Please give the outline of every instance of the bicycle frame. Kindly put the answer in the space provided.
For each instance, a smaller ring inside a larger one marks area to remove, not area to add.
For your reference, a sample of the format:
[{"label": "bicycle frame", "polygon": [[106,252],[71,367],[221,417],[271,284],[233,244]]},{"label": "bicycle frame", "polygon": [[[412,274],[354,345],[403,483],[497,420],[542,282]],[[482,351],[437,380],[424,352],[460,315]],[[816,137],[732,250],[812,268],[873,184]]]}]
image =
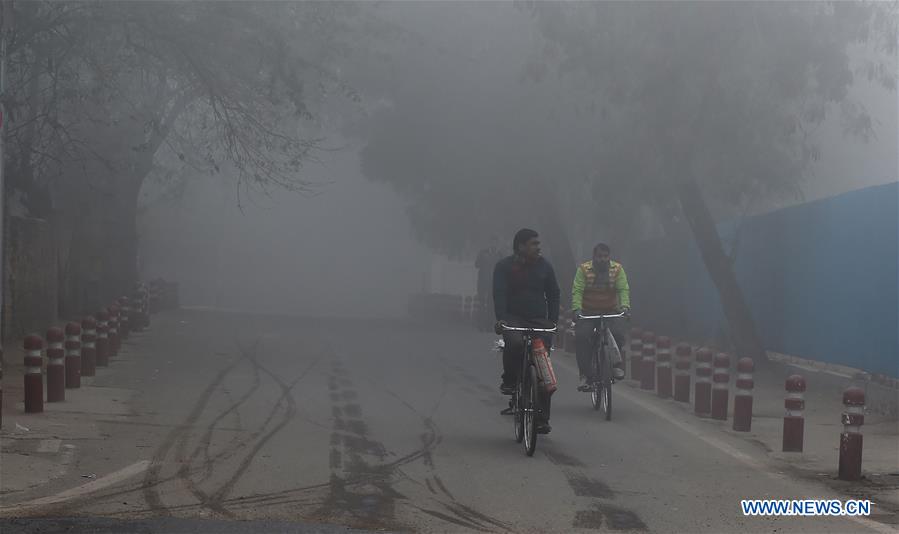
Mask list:
[{"label": "bicycle frame", "polygon": [[594,320],[591,341],[592,350],[591,355],[592,361],[590,386],[594,410],[602,409],[605,414],[606,421],[611,419],[611,385],[614,381],[611,371],[606,350],[608,342],[607,337],[610,333],[606,320],[625,316],[624,312],[618,314],[589,316],[579,315],[579,320]]},{"label": "bicycle frame", "polygon": [[[605,348],[607,344],[606,334],[608,330],[606,323],[608,319],[620,318],[627,315],[624,312],[616,314],[596,315],[578,315],[578,320],[593,320],[599,322],[594,324],[594,328],[591,341],[593,349],[593,354],[596,355],[597,351],[604,357],[608,357],[605,353]],[[604,363],[602,357],[598,364],[600,365]]]},{"label": "bicycle frame", "polygon": [[[524,441],[526,455],[532,456],[535,449],[537,432],[535,420],[542,411],[536,394],[536,367],[532,350],[534,337],[544,333],[551,334],[556,332],[556,328],[547,329],[512,327],[502,325],[503,331],[514,332],[521,332],[523,340],[525,353],[521,356],[521,366],[518,374],[515,393],[510,401],[510,406],[514,417],[515,439],[519,442]],[[526,388],[529,392],[529,401],[522,406],[523,397],[526,393]],[[534,366],[534,371],[530,370]]]},{"label": "bicycle frame", "polygon": [[519,371],[518,381],[518,385],[521,386],[528,366],[534,363],[531,347],[533,342],[533,338],[541,334],[554,334],[558,331],[556,327],[547,329],[539,328],[514,327],[503,325],[503,331],[512,332],[518,332],[523,333],[525,354],[522,359],[522,364]]}]

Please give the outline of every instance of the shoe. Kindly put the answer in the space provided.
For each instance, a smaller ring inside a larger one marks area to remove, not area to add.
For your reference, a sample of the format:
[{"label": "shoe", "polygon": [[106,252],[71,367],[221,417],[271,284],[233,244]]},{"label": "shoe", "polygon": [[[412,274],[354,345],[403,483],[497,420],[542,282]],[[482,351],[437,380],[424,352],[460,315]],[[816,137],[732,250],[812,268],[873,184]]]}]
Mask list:
[{"label": "shoe", "polygon": [[613,367],[612,370],[613,377],[617,380],[623,380],[625,377],[625,370],[620,367]]},{"label": "shoe", "polygon": [[500,387],[500,391],[502,395],[513,395],[515,391],[515,385],[513,384],[508,384],[502,383]]},{"label": "shoe", "polygon": [[587,392],[591,391],[592,386],[588,382],[586,377],[582,375],[580,378],[579,386],[578,384],[577,389],[580,392]]},{"label": "shoe", "polygon": [[552,428],[549,423],[543,423],[541,424],[537,424],[536,429],[536,433],[541,434],[548,434],[551,432]]}]

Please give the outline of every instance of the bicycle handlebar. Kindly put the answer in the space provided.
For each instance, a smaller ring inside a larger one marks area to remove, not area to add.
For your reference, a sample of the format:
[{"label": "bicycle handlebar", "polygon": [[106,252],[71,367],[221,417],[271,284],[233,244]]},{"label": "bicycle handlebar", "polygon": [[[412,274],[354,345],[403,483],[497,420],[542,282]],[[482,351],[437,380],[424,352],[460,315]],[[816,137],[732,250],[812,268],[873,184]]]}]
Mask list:
[{"label": "bicycle handlebar", "polygon": [[557,333],[557,326],[547,329],[538,328],[516,327],[509,326],[503,323],[501,323],[502,330],[512,332],[535,333]]},{"label": "bicycle handlebar", "polygon": [[620,312],[622,313],[607,315],[592,315],[586,316],[578,313],[578,319],[584,319],[586,320],[597,319],[620,318],[625,316],[627,314],[624,312]]}]

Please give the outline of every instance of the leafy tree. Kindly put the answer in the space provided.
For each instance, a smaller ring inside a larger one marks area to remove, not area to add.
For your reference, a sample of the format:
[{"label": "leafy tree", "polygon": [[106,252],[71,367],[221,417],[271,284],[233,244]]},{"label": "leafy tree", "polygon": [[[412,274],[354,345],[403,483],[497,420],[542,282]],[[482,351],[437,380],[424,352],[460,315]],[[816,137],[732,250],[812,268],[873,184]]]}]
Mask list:
[{"label": "leafy tree", "polygon": [[618,164],[600,167],[599,180],[626,168],[630,185],[656,194],[646,197],[661,214],[684,214],[711,278],[717,287],[737,350],[763,363],[766,355],[724,249],[705,199],[736,206],[750,194],[785,195],[800,190],[807,165],[820,153],[811,131],[837,105],[850,132],[865,137],[872,134],[871,119],[861,103],[849,101],[848,90],[855,79],[848,52],[851,46],[867,42],[875,53],[859,73],[895,89],[895,75],[896,33],[895,5],[855,3],[677,3],[640,3],[528,4],[544,35],[557,45],[559,71],[581,77],[607,111],[604,123],[610,132],[623,132],[629,142],[616,147]]},{"label": "leafy tree", "polygon": [[[460,255],[488,229],[510,230],[526,221],[548,225],[547,242],[567,249],[559,270],[563,280],[574,264],[569,241],[578,232],[600,225],[620,241],[634,239],[636,215],[648,208],[666,225],[685,218],[722,301],[736,350],[763,363],[764,351],[720,240],[709,206],[738,207],[750,196],[795,194],[802,186],[808,164],[820,153],[812,129],[838,108],[849,131],[864,137],[872,134],[871,119],[861,103],[849,101],[848,90],[858,74],[894,88],[896,71],[888,67],[896,52],[894,5],[852,3],[520,3],[547,42],[527,38],[527,27],[501,32],[506,42],[501,63],[450,58],[403,59],[413,76],[428,79],[401,93],[376,118],[364,160],[366,175],[391,184],[410,199],[410,213],[422,240],[439,250]],[[853,72],[849,52],[855,45],[867,45],[872,59]]]},{"label": "leafy tree", "polygon": [[[98,214],[94,226],[115,230],[113,235],[92,235],[91,240],[114,258],[108,267],[110,274],[122,274],[117,292],[135,278],[136,235],[134,222],[140,189],[147,177],[175,172],[234,172],[242,189],[279,187],[309,193],[315,186],[302,178],[302,166],[320,145],[320,136],[314,133],[317,107],[331,95],[355,96],[332,69],[348,51],[360,7],[345,3],[283,2],[17,2],[11,4],[15,22],[9,40],[9,85],[2,99],[12,122],[7,134],[10,150],[11,187],[23,191],[32,214],[45,217],[53,203],[43,199],[53,190],[70,214]],[[158,173],[161,163],[169,169]]]}]

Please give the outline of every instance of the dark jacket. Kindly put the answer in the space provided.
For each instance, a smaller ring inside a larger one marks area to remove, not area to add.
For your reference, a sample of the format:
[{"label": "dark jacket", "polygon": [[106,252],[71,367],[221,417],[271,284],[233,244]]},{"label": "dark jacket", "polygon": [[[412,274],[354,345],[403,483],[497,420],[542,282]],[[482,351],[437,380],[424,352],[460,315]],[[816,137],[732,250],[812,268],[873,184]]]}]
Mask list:
[{"label": "dark jacket", "polygon": [[494,270],[493,283],[493,291],[496,320],[506,320],[510,318],[529,319],[550,319],[554,324],[558,322],[560,298],[560,289],[552,265],[542,257],[532,264],[527,263],[515,256],[510,256],[498,262]]}]

